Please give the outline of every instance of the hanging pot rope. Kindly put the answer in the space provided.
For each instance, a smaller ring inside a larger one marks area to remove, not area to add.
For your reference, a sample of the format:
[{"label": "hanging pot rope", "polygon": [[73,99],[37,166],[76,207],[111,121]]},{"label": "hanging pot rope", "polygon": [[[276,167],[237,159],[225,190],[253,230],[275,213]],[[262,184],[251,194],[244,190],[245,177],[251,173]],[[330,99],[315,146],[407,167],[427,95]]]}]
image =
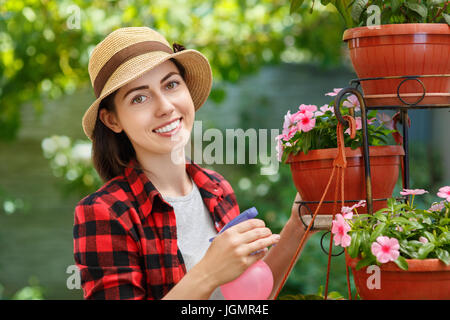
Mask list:
[{"label": "hanging pot rope", "polygon": [[[337,131],[337,136],[338,152],[337,156],[333,162],[333,168],[330,177],[320,201],[302,238],[290,263],[288,269],[284,275],[275,295],[274,299],[276,300],[289,275],[305,242],[311,228],[328,191],[337,169],[337,175],[335,191],[335,196],[333,213],[333,220],[336,211],[338,190],[339,186],[341,187],[341,198],[342,206],[344,203],[344,172],[347,165],[345,154],[345,149],[343,131],[343,124],[338,120]],[[346,115],[342,117],[345,121],[345,123],[349,124],[351,138],[356,137],[356,124],[355,119],[351,116]],[[327,295],[329,276],[330,262],[332,251],[332,244],[333,236],[331,233],[330,242],[330,246],[328,263],[326,284],[325,293],[325,299],[327,299]],[[351,292],[349,289],[349,299],[351,299]],[[349,279],[348,270],[346,267],[347,273],[347,279]],[[349,284],[348,287],[350,289]]]}]

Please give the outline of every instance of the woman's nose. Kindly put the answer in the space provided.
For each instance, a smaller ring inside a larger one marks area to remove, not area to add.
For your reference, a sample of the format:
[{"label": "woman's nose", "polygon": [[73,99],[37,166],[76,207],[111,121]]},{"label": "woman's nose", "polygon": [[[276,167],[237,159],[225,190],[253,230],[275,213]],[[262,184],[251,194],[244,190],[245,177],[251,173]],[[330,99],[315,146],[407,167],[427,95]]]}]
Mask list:
[{"label": "woman's nose", "polygon": [[156,109],[156,113],[158,116],[162,116],[166,114],[171,114],[174,110],[175,108],[172,102],[163,95],[159,94],[161,95],[158,95],[156,103],[157,104]]}]

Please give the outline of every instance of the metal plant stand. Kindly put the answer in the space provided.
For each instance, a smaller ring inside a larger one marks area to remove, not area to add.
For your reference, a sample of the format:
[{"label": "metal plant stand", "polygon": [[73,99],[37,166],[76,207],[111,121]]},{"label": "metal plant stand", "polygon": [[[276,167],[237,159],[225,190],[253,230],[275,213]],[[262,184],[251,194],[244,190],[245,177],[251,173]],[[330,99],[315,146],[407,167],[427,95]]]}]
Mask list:
[{"label": "metal plant stand", "polygon": [[[420,79],[431,77],[441,77],[450,78],[450,74],[441,74],[437,75],[398,76],[387,77],[361,78],[351,80],[348,87],[342,89],[335,98],[334,111],[339,122],[348,127],[347,121],[341,116],[340,107],[341,102],[347,94],[352,94],[356,96],[360,104],[363,139],[363,154],[365,175],[366,193],[366,199],[352,200],[348,200],[344,201],[354,203],[360,200],[366,200],[367,210],[368,214],[373,214],[373,201],[380,201],[388,199],[373,199],[372,190],[372,184],[370,168],[370,161],[368,135],[368,123],[367,114],[369,110],[375,110],[390,109],[399,111],[402,125],[404,155],[403,160],[403,188],[409,189],[409,151],[408,128],[408,109],[415,109],[450,108],[450,104],[426,104],[419,105],[426,95],[426,89],[424,84]],[[402,79],[398,85],[397,90],[397,97],[400,104],[394,105],[366,106],[363,94],[358,90],[362,81],[370,81],[385,80],[387,79]],[[416,81],[421,85],[423,92],[421,96],[413,103],[407,103],[400,93],[401,86],[408,81]],[[305,207],[308,213],[313,215],[307,204],[320,203],[315,201],[296,201],[299,205],[298,213],[303,223],[308,226],[304,221],[300,210]],[[322,250],[328,254],[322,244],[324,237],[329,231],[322,236],[321,243]],[[402,199],[407,200],[407,197],[400,197],[397,199]],[[335,256],[342,254],[344,250],[338,254],[332,254]],[[329,203],[334,201],[323,201]]]}]

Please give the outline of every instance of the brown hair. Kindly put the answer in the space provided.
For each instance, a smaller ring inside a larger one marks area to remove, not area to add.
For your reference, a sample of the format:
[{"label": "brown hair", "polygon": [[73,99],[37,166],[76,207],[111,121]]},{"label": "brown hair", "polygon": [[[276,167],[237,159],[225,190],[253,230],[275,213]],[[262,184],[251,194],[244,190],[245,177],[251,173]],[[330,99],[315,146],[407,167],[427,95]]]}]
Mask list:
[{"label": "brown hair", "polygon": [[[92,158],[93,164],[101,179],[106,182],[115,177],[122,174],[124,169],[132,158],[136,159],[136,153],[127,135],[123,130],[119,133],[116,133],[109,128],[99,118],[100,110],[105,108],[110,112],[116,112],[114,98],[119,89],[105,97],[99,105],[96,122],[93,133],[93,140],[92,149],[93,147]],[[169,58],[177,67],[183,80],[185,80],[185,69],[178,61],[173,58]]]}]

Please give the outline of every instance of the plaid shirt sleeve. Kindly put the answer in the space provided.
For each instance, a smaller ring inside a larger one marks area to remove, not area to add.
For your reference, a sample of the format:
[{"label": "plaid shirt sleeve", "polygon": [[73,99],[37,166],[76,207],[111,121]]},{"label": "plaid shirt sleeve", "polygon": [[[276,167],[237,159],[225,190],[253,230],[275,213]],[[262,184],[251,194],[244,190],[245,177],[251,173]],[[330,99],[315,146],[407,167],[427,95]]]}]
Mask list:
[{"label": "plaid shirt sleeve", "polygon": [[[81,274],[81,282],[85,299],[161,299],[179,282],[186,272],[182,255],[176,243],[176,233],[175,214],[173,208],[164,201],[157,190],[144,174],[142,170],[127,168],[123,176],[117,177],[97,191],[81,200],[76,206],[73,232],[74,244],[74,258]],[[195,164],[187,163],[187,171],[198,187],[206,207],[210,213],[217,232],[228,222],[240,213],[233,189],[223,176],[212,170],[204,169]]]},{"label": "plaid shirt sleeve", "polygon": [[78,204],[75,209],[74,234],[74,256],[76,264],[80,270],[85,299],[144,299],[146,294],[143,283],[144,273],[140,264],[139,243],[115,215],[106,203],[89,203],[85,201]]}]

